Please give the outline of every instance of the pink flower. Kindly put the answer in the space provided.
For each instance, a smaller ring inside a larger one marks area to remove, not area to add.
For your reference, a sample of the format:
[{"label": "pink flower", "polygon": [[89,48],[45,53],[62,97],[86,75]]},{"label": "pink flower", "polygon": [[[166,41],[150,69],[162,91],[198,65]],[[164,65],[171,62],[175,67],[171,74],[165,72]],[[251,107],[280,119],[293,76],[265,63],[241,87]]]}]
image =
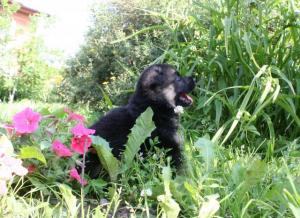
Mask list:
[{"label": "pink flower", "polygon": [[82,123],[78,123],[75,127],[72,128],[71,132],[72,132],[74,136],[80,137],[84,135],[90,135],[95,133],[95,130],[86,128],[84,126]]},{"label": "pink flower", "polygon": [[40,114],[36,112],[32,111],[32,109],[31,108],[27,108],[22,111],[14,115],[13,120],[13,125],[16,131],[22,134],[27,133],[32,133],[38,129],[38,127],[39,123],[42,118]]},{"label": "pink flower", "polygon": [[64,110],[67,114],[68,112],[68,117],[67,119],[69,120],[73,120],[81,122],[84,122],[85,120],[84,116],[83,116],[79,114],[74,113],[70,110],[68,108],[64,108]]},{"label": "pink flower", "polygon": [[81,185],[85,186],[87,183],[87,181],[85,179],[81,178],[76,169],[77,168],[72,168],[70,171],[70,177],[78,181]]},{"label": "pink flower", "polygon": [[72,153],[69,148],[68,148],[58,140],[55,140],[52,144],[52,150],[54,151],[57,156],[62,157],[68,157],[72,156]]},{"label": "pink flower", "polygon": [[84,154],[88,149],[91,146],[92,142],[91,138],[90,137],[86,135],[82,135],[81,137],[76,137],[76,136],[72,138],[71,145],[72,149],[76,152],[80,154]]}]

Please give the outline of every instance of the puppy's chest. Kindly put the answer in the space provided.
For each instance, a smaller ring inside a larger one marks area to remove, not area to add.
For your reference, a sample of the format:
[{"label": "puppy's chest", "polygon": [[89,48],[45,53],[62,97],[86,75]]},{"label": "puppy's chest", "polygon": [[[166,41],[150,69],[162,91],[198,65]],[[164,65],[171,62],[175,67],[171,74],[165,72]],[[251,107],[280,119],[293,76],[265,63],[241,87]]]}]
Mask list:
[{"label": "puppy's chest", "polygon": [[154,114],[153,120],[157,128],[165,128],[171,130],[177,130],[179,126],[179,121],[178,116],[155,116]]}]

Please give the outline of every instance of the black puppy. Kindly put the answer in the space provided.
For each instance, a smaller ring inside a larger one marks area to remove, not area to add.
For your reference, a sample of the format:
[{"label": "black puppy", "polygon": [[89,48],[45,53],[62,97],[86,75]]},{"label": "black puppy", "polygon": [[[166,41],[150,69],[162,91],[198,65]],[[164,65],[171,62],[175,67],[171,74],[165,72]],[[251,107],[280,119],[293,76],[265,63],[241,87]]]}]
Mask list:
[{"label": "black puppy", "polygon": [[[110,111],[92,126],[89,128],[96,130],[95,134],[100,136],[108,141],[113,153],[116,157],[120,157],[128,138],[127,137],[137,118],[145,111],[147,107],[151,107],[154,113],[153,118],[156,128],[151,134],[151,138],[159,137],[160,146],[170,149],[170,153],[173,163],[178,167],[181,163],[181,145],[180,138],[177,133],[178,127],[179,116],[174,110],[176,106],[188,106],[192,104],[192,98],[186,94],[190,92],[195,88],[195,81],[190,77],[181,77],[173,67],[167,64],[156,64],[145,69],[141,75],[137,85],[136,90],[127,105],[114,109]],[[101,164],[96,154],[88,153],[86,163],[86,170],[91,177],[96,177]]]}]

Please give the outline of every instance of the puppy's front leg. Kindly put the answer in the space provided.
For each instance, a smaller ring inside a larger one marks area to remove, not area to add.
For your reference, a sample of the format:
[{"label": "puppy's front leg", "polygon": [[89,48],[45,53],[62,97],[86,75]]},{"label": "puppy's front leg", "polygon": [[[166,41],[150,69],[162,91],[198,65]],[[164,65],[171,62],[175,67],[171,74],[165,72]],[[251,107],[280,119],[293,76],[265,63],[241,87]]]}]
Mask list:
[{"label": "puppy's front leg", "polygon": [[162,147],[163,147],[171,150],[167,153],[172,157],[172,164],[177,167],[180,167],[182,163],[182,154],[181,141],[179,136],[176,131],[168,129],[158,129],[158,134]]}]

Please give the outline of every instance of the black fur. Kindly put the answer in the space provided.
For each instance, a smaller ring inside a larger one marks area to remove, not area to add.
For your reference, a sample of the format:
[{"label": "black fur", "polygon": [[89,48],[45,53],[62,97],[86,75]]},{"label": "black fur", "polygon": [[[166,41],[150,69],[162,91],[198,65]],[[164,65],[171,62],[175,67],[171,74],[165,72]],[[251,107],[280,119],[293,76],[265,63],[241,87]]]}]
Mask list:
[{"label": "black fur", "polygon": [[[160,146],[166,148],[170,148],[170,154],[173,162],[176,166],[180,166],[181,162],[181,143],[177,132],[179,123],[178,116],[174,111],[174,108],[179,105],[184,106],[189,106],[192,102],[188,99],[180,98],[180,94],[184,93],[188,93],[193,90],[195,83],[191,77],[180,77],[175,69],[169,65],[165,64],[157,64],[146,68],[141,75],[137,85],[136,90],[127,105],[114,109],[110,111],[98,121],[89,128],[96,129],[95,135],[99,135],[108,141],[113,153],[116,157],[120,157],[121,152],[122,152],[127,141],[127,137],[137,118],[142,113],[150,106],[154,113],[153,118],[156,128],[151,134],[151,138],[158,137],[160,142]],[[98,172],[97,171],[100,165],[98,158],[96,154],[90,153],[87,155],[86,168],[91,177],[96,177]]]}]

